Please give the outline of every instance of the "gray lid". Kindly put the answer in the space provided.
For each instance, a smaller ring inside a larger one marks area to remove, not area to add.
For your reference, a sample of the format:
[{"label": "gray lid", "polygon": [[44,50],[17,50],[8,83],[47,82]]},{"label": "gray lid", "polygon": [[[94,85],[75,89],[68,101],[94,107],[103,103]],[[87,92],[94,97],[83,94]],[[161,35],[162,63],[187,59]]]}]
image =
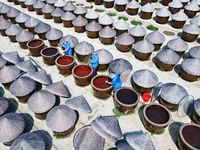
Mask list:
[{"label": "gray lid", "polygon": [[34,34],[31,32],[24,30],[21,31],[21,32],[17,34],[15,38],[17,42],[26,42],[34,38]]},{"label": "gray lid", "polygon": [[37,26],[37,24],[41,21],[33,17],[31,17],[25,22],[25,26],[29,28],[33,28]]},{"label": "gray lid", "polygon": [[160,51],[159,51],[156,56],[157,58],[158,59],[162,62],[166,64],[173,64],[171,65],[177,64],[180,59],[179,55],[177,53],[170,49],[164,49]]},{"label": "gray lid", "polygon": [[8,113],[0,117],[0,142],[5,143],[5,142],[9,142],[13,140],[18,137],[22,132],[23,134],[23,132],[25,128],[25,121],[22,116],[16,113]]},{"label": "gray lid", "polygon": [[31,5],[32,5],[38,0],[25,0],[24,4],[28,6]]},{"label": "gray lid", "polygon": [[138,52],[145,53],[149,53],[153,52],[155,48],[153,44],[154,43],[152,43],[149,41],[145,39],[144,40],[136,42],[134,45],[134,49]]},{"label": "gray lid", "polygon": [[72,22],[73,25],[76,26],[86,26],[88,23],[87,19],[86,19],[80,15],[79,16],[75,18]]},{"label": "gray lid", "polygon": [[113,25],[115,29],[122,30],[128,30],[130,26],[128,22],[127,22],[122,19],[121,19],[117,21],[113,24]]},{"label": "gray lid", "polygon": [[136,8],[134,9],[141,7],[141,6],[137,1],[133,0],[131,1],[127,4],[127,8],[132,9],[133,9]]},{"label": "gray lid", "polygon": [[5,113],[9,106],[9,103],[7,99],[3,97],[0,97],[0,116]]},{"label": "gray lid", "polygon": [[2,57],[9,62],[13,63],[14,64],[21,62],[21,59],[17,51],[12,51],[14,52],[7,52],[2,54]]},{"label": "gray lid", "polygon": [[191,25],[193,23],[196,23],[199,27],[200,25],[200,16],[196,16],[196,17],[191,19],[190,21]]},{"label": "gray lid", "polygon": [[36,82],[30,78],[25,76],[24,77],[20,77],[11,83],[10,87],[10,91],[14,96],[18,96],[19,97],[25,96],[31,93],[36,87]]},{"label": "gray lid", "polygon": [[198,98],[194,103],[194,108],[195,112],[199,115],[197,116],[200,116],[200,98]]},{"label": "gray lid", "polygon": [[46,0],[46,3],[50,4],[54,4],[57,0]]},{"label": "gray lid", "polygon": [[126,140],[122,139],[123,140],[119,140],[115,143],[117,150],[136,150],[130,146],[127,142]]},{"label": "gray lid", "polygon": [[52,28],[48,31],[47,32],[45,35],[48,40],[57,40],[63,37],[63,32],[61,30],[54,28]]},{"label": "gray lid", "polygon": [[190,57],[200,59],[200,46],[193,46],[195,47],[191,47],[188,52],[190,56]]},{"label": "gray lid", "polygon": [[59,8],[55,8],[57,9],[53,9],[55,10],[51,12],[51,15],[54,17],[61,17],[65,12],[61,9]]},{"label": "gray lid", "polygon": [[4,5],[4,3],[2,2],[0,2],[0,7]]},{"label": "gray lid", "polygon": [[115,59],[110,62],[109,67],[109,68],[111,71],[120,75],[122,73],[127,70],[132,70],[132,66],[130,62],[122,58],[117,58],[119,59]]},{"label": "gray lid", "polygon": [[99,18],[100,14],[99,16],[99,12],[98,14],[94,9],[92,9],[88,11],[85,16],[87,19],[94,19]]},{"label": "gray lid", "polygon": [[124,5],[128,3],[128,1],[126,0],[115,0],[115,4],[122,5]]},{"label": "gray lid", "polygon": [[57,0],[54,4],[55,7],[64,7],[66,4],[67,3],[63,0]]},{"label": "gray lid", "polygon": [[150,12],[148,13],[154,12],[155,9],[154,8],[152,4],[148,3],[143,6],[141,6],[141,11],[146,12]]},{"label": "gray lid", "polygon": [[116,36],[116,31],[112,28],[109,26],[107,26],[105,27],[99,31],[99,36],[103,38],[111,38],[115,36]]},{"label": "gray lid", "polygon": [[164,100],[173,104],[178,104],[181,100],[184,97],[188,95],[187,91],[180,85],[175,83],[166,83],[162,85],[161,95],[160,93],[161,98],[165,99]]},{"label": "gray lid", "polygon": [[11,8],[12,7],[5,4],[3,4],[0,9],[0,13],[2,14],[6,14]]},{"label": "gray lid", "polygon": [[185,25],[182,30],[187,33],[191,34],[196,35],[200,34],[200,30],[199,26],[195,23],[190,24],[186,25]]},{"label": "gray lid", "polygon": [[25,60],[27,61],[23,61],[16,64],[15,65],[17,68],[25,72],[31,72],[32,73],[37,71],[36,67],[35,67],[31,61],[32,60]]},{"label": "gray lid", "polygon": [[80,43],[79,42],[77,38],[69,34],[61,38],[60,43],[67,41],[70,43],[71,48],[74,48],[76,44]]},{"label": "gray lid", "polygon": [[99,64],[109,64],[113,59],[113,57],[112,52],[111,54],[108,50],[104,49],[100,49],[95,51],[98,55],[99,57]]},{"label": "gray lid", "polygon": [[115,0],[104,0],[104,2],[113,2]]},{"label": "gray lid", "polygon": [[171,12],[165,7],[164,7],[160,9],[156,12],[157,17],[158,16],[163,17],[167,17],[171,16]]},{"label": "gray lid", "polygon": [[30,16],[22,12],[21,11],[17,17],[16,15],[15,21],[18,23],[25,23],[30,17]]},{"label": "gray lid", "polygon": [[188,17],[184,12],[180,11],[176,13],[171,16],[172,20],[181,21],[185,21],[189,18]]},{"label": "gray lid", "polygon": [[146,32],[146,29],[140,25],[137,25],[135,26],[129,29],[131,30],[128,31],[130,35],[138,37],[143,36],[145,36]]},{"label": "gray lid", "polygon": [[186,3],[190,1],[191,0],[180,0],[181,3]]},{"label": "gray lid", "polygon": [[130,144],[132,148],[140,150],[156,150],[156,149],[151,139],[151,137],[148,132],[143,133],[143,131],[139,130],[141,131],[130,132],[126,133],[123,135],[126,141]]},{"label": "gray lid", "polygon": [[39,150],[45,150],[45,142],[41,136],[38,134],[33,132],[31,133],[25,133],[21,135],[17,138],[15,139],[10,148],[10,150],[17,150],[21,149],[32,150],[30,149],[34,150],[32,149]]},{"label": "gray lid", "polygon": [[71,97],[71,94],[67,86],[67,85],[64,84],[63,81],[60,81],[53,83],[46,86],[45,90],[46,90],[54,94],[59,96],[68,98]]},{"label": "gray lid", "polygon": [[38,0],[34,3],[33,7],[36,9],[40,9],[44,7],[45,5],[45,3],[43,1],[39,0]]},{"label": "gray lid", "polygon": [[6,65],[7,61],[8,60],[5,60],[1,55],[0,58],[0,69]]},{"label": "gray lid", "polygon": [[152,43],[155,44],[160,44],[164,42],[165,40],[165,36],[157,30],[152,32],[148,34],[147,33],[146,39]]},{"label": "gray lid", "polygon": [[93,52],[94,50],[94,49],[93,45],[85,41],[83,41],[75,45],[74,49],[76,53],[80,54],[81,55],[87,55]]},{"label": "gray lid", "polygon": [[47,3],[44,7],[42,7],[41,11],[44,13],[48,14],[49,13],[53,12],[54,8],[55,9],[53,5],[52,7],[52,5]]},{"label": "gray lid", "polygon": [[6,20],[3,18],[1,19],[0,20],[0,30],[5,30],[11,26],[13,24],[11,22]]},{"label": "gray lid", "polygon": [[76,6],[70,2],[68,1],[67,3],[63,8],[64,11],[74,11],[76,8]]},{"label": "gray lid", "polygon": [[53,94],[45,90],[41,90],[36,92],[28,99],[28,106],[29,110],[30,110],[35,113],[43,113],[47,112],[55,105],[56,101],[56,96]]},{"label": "gray lid", "polygon": [[132,78],[133,82],[140,86],[145,88],[149,88],[153,87],[158,83],[158,79],[157,75],[153,72],[149,70],[145,69],[142,69],[135,71],[133,74]]},{"label": "gray lid", "polygon": [[199,11],[200,8],[199,7],[197,3],[193,1],[189,3],[183,8],[190,11]]},{"label": "gray lid", "polygon": [[14,18],[19,15],[20,12],[21,11],[12,7],[7,13],[6,12],[7,17],[12,18]]},{"label": "gray lid", "polygon": [[200,5],[200,0],[191,0],[197,3],[197,5]]},{"label": "gray lid", "polygon": [[45,70],[43,69],[41,70],[37,71],[39,72],[31,73],[29,77],[34,80],[42,84],[47,85],[51,84],[52,82],[50,78],[47,74]]},{"label": "gray lid", "polygon": [[113,23],[114,21],[114,19],[108,15],[107,14],[103,15],[103,16],[99,18],[99,23],[103,25],[108,25]]},{"label": "gray lid", "polygon": [[85,113],[89,114],[93,111],[92,110],[90,106],[87,101],[83,95],[81,95],[70,99],[66,101],[65,100],[65,105],[66,105],[72,109]]},{"label": "gray lid", "polygon": [[67,21],[71,21],[75,19],[76,17],[74,14],[68,11],[64,13],[61,17],[62,20]]},{"label": "gray lid", "polygon": [[18,0],[18,2],[25,2],[25,0]]},{"label": "gray lid", "polygon": [[181,66],[183,70],[189,74],[196,76],[200,76],[200,68],[199,70],[200,66],[200,60],[195,58],[191,58],[187,59],[186,58],[183,62],[182,60]]},{"label": "gray lid", "polygon": [[20,73],[20,71],[17,67],[9,65],[10,66],[4,66],[0,71],[0,83],[9,83],[16,79],[16,78]]},{"label": "gray lid", "polygon": [[132,45],[135,41],[133,37],[126,32],[123,33],[118,36],[117,35],[116,41],[118,44],[123,45]]},{"label": "gray lid", "polygon": [[187,50],[188,48],[188,44],[179,37],[174,39],[173,39],[167,42],[167,47],[175,51],[179,52],[183,52]]},{"label": "gray lid", "polygon": [[96,32],[101,30],[102,28],[100,24],[95,21],[91,21],[93,22],[88,23],[85,28],[87,31],[91,31]]},{"label": "gray lid", "polygon": [[52,27],[48,24],[41,21],[41,22],[38,23],[38,24],[34,29],[35,32],[38,33],[44,33],[50,30],[51,28]]},{"label": "gray lid", "polygon": [[169,7],[176,8],[182,8],[183,4],[179,1],[181,0],[174,0],[168,4]]},{"label": "gray lid", "polygon": [[80,5],[79,5],[74,9],[73,13],[78,15],[82,14],[86,14],[87,13],[87,9],[84,7]]},{"label": "gray lid", "polygon": [[75,124],[77,120],[77,116],[76,112],[67,106],[65,105],[59,105],[55,107],[50,110],[47,115],[46,119],[46,123],[48,127],[52,130],[56,132],[63,132],[68,130],[72,128]]}]

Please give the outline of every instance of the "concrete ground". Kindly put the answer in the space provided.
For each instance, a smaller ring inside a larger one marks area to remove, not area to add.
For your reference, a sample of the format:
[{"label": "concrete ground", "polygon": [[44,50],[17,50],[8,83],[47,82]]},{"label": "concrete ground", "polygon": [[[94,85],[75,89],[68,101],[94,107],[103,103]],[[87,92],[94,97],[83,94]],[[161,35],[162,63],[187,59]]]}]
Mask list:
[{"label": "concrete ground", "polygon": [[[57,139],[53,136],[53,132],[47,127],[45,119],[44,121],[36,119],[33,113],[28,108],[27,103],[23,104],[18,102],[17,98],[8,91],[4,89],[1,84],[1,95],[8,98],[11,105],[10,112],[14,112],[21,113],[24,117],[27,124],[26,131],[37,131],[45,140],[47,144],[47,149],[58,150],[69,150],[73,149],[73,137],[77,130],[86,125],[87,125],[99,115],[113,115],[112,109],[114,108],[112,95],[108,100],[100,100],[93,96],[91,85],[84,87],[79,87],[74,83],[74,79],[72,75],[65,77],[59,74],[56,66],[48,66],[43,63],[42,57],[32,58],[51,76],[53,83],[62,80],[68,87],[71,93],[72,97],[78,96],[82,94],[85,97],[92,108],[92,114],[87,114],[81,113],[79,120],[74,130],[70,136],[61,139]],[[26,8],[22,8],[18,5],[15,5],[4,0],[4,3],[16,8],[27,14],[51,25],[52,28],[56,28],[62,30],[65,35],[70,34],[78,38],[79,42],[86,41],[92,44],[96,50],[103,48],[109,50],[113,54],[114,58],[123,58],[129,61],[133,67],[133,71],[141,69],[148,69],[154,72],[158,77],[160,82],[164,83],[171,82],[177,83],[183,86],[189,94],[193,96],[195,100],[200,97],[199,89],[200,85],[199,81],[191,83],[181,79],[175,70],[164,72],[160,71],[155,65],[152,60],[155,56],[157,52],[153,52],[150,59],[147,61],[138,61],[131,52],[123,53],[117,50],[114,44],[112,45],[105,45],[101,43],[99,39],[91,39],[86,36],[86,33],[76,33],[73,28],[65,28],[62,23],[58,24],[54,23],[52,19],[48,20],[41,16],[36,15],[35,11],[30,13]],[[151,137],[154,144],[157,150],[169,150],[167,149],[177,150],[177,140],[179,127],[184,123],[191,123],[191,118],[190,114],[182,118],[176,116],[175,113],[172,113],[172,121],[162,134],[158,135],[154,134]],[[123,133],[132,131],[143,130],[143,132],[149,132],[144,127],[142,123],[142,111],[144,104],[142,99],[140,96],[140,102],[136,109],[135,113],[126,116],[122,116],[118,119]],[[157,24],[154,19],[146,20],[141,19],[139,15],[131,16],[124,12],[116,12],[114,8],[110,9],[105,9],[105,12],[99,14],[102,16],[108,12],[114,12],[118,15],[113,19],[117,20],[117,16],[128,16],[129,18],[128,23],[132,20],[139,20],[143,22],[143,26],[145,27],[150,24],[152,24],[158,27],[161,33],[166,30],[174,32],[175,36],[166,36],[165,34],[166,39],[162,46],[162,49],[169,40],[176,38],[181,35],[182,29],[173,29],[170,24],[162,25]],[[28,49],[21,49],[18,43],[11,43],[8,37],[0,36],[0,51],[4,52],[17,51],[24,60],[28,59],[29,52]],[[98,6],[94,5],[94,3],[88,3],[84,1],[77,0],[76,4],[85,4],[85,6],[89,6],[93,5],[94,8],[99,8],[104,9],[104,5]],[[110,149],[115,147],[114,143],[106,140],[105,147],[104,149]],[[188,43],[189,48],[200,44],[196,42]],[[9,149],[9,147],[5,146],[0,142],[0,149],[5,150]],[[64,104],[67,99],[62,97],[60,100],[60,104]],[[156,8],[163,7],[158,3],[152,5]],[[108,72],[98,72],[98,74],[108,74]],[[49,46],[49,43],[46,39],[45,45]],[[182,57],[178,64],[179,64],[183,61]],[[147,34],[152,31],[147,30]],[[34,38],[38,38],[37,34]],[[127,86],[131,87],[131,85],[123,85]],[[153,15],[155,17],[155,11]],[[189,24],[188,20],[186,24]]]}]

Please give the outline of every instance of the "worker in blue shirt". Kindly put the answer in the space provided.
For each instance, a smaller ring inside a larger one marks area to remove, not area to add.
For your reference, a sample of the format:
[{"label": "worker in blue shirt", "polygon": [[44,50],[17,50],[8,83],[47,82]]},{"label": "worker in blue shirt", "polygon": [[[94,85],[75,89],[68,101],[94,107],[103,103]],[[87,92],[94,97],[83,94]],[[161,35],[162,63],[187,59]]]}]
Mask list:
[{"label": "worker in blue shirt", "polygon": [[110,82],[106,80],[106,83],[114,86],[113,92],[115,93],[122,85],[122,82],[118,74],[117,73],[113,74],[115,73],[110,73],[109,76],[110,79],[111,77],[112,81]]},{"label": "worker in blue shirt", "polygon": [[72,50],[69,42],[67,41],[63,42],[61,44],[64,49],[66,55],[72,56]]},{"label": "worker in blue shirt", "polygon": [[99,62],[99,57],[96,52],[92,52],[92,55],[90,59],[89,60],[91,67],[92,65],[93,71],[93,77],[97,75],[97,70]]}]

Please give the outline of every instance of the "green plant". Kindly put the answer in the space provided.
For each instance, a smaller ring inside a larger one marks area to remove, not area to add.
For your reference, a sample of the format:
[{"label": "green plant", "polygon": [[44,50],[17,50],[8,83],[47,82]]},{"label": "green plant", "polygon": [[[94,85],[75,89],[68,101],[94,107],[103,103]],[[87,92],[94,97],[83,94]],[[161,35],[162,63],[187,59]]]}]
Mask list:
[{"label": "green plant", "polygon": [[152,25],[148,25],[146,28],[150,30],[155,31],[159,29],[159,28]]},{"label": "green plant", "polygon": [[116,16],[116,13],[110,12],[108,12],[107,15],[112,16],[110,17],[115,16]]},{"label": "green plant", "polygon": [[112,110],[114,114],[118,117],[120,117],[126,114],[124,113],[119,111],[118,108],[114,107]]},{"label": "green plant", "polygon": [[125,21],[129,20],[128,19],[128,17],[124,16],[120,16],[119,15],[118,20],[123,19]]},{"label": "green plant", "polygon": [[163,134],[165,130],[163,130],[161,131],[156,133],[151,131],[151,133],[150,131],[152,137],[154,134],[158,135]]},{"label": "green plant", "polygon": [[158,69],[163,72],[166,71],[161,67]]},{"label": "green plant", "polygon": [[101,13],[105,11],[105,9],[100,9],[96,8],[95,11]]},{"label": "green plant", "polygon": [[55,133],[54,134],[53,136],[57,139],[59,139],[64,138],[62,136]]},{"label": "green plant", "polygon": [[67,1],[71,3],[76,3],[76,1]]},{"label": "green plant", "polygon": [[140,21],[132,20],[131,23],[133,25],[142,25],[142,22]]},{"label": "green plant", "polygon": [[33,55],[29,52],[27,56],[31,56]]},{"label": "green plant", "polygon": [[66,74],[68,73],[62,75],[65,77],[67,77],[71,74]]},{"label": "green plant", "polygon": [[96,92],[93,92],[93,96],[97,98],[98,99],[104,100],[105,101],[109,99],[111,97],[107,97],[102,99],[96,96],[95,93]]}]

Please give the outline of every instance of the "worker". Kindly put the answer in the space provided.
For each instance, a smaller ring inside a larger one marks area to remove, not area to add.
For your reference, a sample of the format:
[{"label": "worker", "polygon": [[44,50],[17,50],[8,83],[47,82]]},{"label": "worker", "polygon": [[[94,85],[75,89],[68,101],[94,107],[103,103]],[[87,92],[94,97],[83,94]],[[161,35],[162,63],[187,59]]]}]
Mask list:
[{"label": "worker", "polygon": [[66,55],[72,56],[72,50],[69,42],[67,41],[63,42],[61,44],[64,49]]},{"label": "worker", "polygon": [[109,76],[110,79],[111,77],[112,81],[110,82],[106,80],[105,83],[106,81],[106,83],[114,86],[113,92],[115,93],[122,85],[122,82],[118,74],[117,73],[113,74],[115,73],[110,73]]},{"label": "worker", "polygon": [[99,62],[99,57],[97,53],[96,52],[92,52],[91,59],[90,57],[89,62],[93,69],[93,77],[97,75],[97,70]]}]

